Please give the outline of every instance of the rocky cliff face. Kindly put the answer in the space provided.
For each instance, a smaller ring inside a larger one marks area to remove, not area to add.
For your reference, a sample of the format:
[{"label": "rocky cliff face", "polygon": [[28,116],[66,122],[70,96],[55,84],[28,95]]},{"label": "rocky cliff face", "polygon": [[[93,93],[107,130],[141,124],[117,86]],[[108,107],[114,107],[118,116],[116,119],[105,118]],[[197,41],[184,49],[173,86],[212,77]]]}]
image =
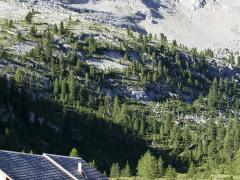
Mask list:
[{"label": "rocky cliff face", "polygon": [[[145,18],[141,18],[138,22],[135,22],[135,30],[144,29],[140,32],[144,30],[150,33],[157,34],[161,32],[165,33],[170,40],[176,40],[181,43],[191,47],[198,47],[199,49],[214,48],[217,52],[221,49],[227,48],[235,52],[239,50],[238,46],[240,39],[239,29],[240,25],[239,21],[240,17],[240,0],[234,0],[230,1],[228,0],[73,0],[69,1],[71,7],[82,9],[88,9],[93,10],[96,12],[106,12],[116,17],[113,21],[118,21],[118,19],[126,24],[122,27],[127,27],[128,19],[124,19],[123,17],[131,17],[137,14],[141,14]],[[94,18],[104,22],[103,16],[99,13],[98,15],[94,14]]]},{"label": "rocky cliff face", "polygon": [[[49,9],[51,12],[51,17],[58,17],[54,19],[61,19],[60,16],[64,17],[66,15],[57,11],[54,15],[55,8],[60,9],[59,7],[59,2],[65,10],[60,10],[63,11],[79,13],[79,16],[100,22],[104,24],[108,24],[123,28],[127,28],[129,25],[133,27],[133,30],[143,33],[150,33],[160,35],[158,34],[163,33],[171,40],[176,40],[180,43],[192,47],[196,47],[200,49],[212,48],[216,53],[225,50],[236,52],[240,51],[239,43],[240,43],[240,0],[155,0],[62,0],[52,1],[50,0]],[[4,17],[4,14],[9,17],[9,11],[14,8],[2,6],[0,9],[1,10],[0,17]],[[21,17],[23,13],[23,8],[16,11],[16,18]],[[57,3],[58,5],[54,5],[54,11],[51,11],[52,5],[53,2]],[[38,9],[42,9],[40,2]]]}]

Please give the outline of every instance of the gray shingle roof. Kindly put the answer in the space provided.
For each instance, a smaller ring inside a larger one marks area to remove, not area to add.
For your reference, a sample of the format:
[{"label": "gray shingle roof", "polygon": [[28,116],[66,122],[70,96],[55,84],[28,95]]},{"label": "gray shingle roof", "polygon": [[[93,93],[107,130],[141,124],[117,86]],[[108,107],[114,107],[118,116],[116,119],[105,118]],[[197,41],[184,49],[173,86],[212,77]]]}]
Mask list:
[{"label": "gray shingle roof", "polygon": [[[61,156],[57,155],[47,154],[48,156],[60,165],[66,169],[66,170],[79,179],[90,179],[103,180],[108,179],[104,176],[94,168],[90,167],[89,166],[86,162],[86,161],[81,158],[69,157],[65,156]],[[78,171],[76,167],[78,167],[78,163],[80,162],[82,163],[83,173],[84,171],[84,176],[81,176]]]},{"label": "gray shingle roof", "polygon": [[[33,180],[48,179],[54,180],[67,179],[73,179],[69,175],[45,157],[46,156],[50,158],[66,170],[72,175],[78,179],[104,180],[108,179],[95,169],[90,167],[83,159],[79,158],[74,158],[62,156],[48,154],[42,155],[37,155],[22,153],[6,151],[0,151],[0,169],[13,179],[21,180],[25,180],[29,179]],[[81,162],[83,170],[85,175],[81,175],[78,171],[78,163]]]}]

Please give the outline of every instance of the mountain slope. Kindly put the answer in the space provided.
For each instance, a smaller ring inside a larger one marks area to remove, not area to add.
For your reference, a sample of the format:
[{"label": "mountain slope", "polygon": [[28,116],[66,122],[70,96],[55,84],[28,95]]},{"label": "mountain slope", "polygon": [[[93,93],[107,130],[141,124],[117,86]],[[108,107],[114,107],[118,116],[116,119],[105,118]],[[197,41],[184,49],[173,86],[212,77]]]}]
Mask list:
[{"label": "mountain slope", "polygon": [[[78,149],[81,156],[90,161],[96,159],[95,163],[101,170],[114,177],[123,176],[124,170],[120,172],[129,162],[132,175],[138,175],[138,160],[148,149],[151,153],[145,153],[154,157],[152,163],[157,162],[156,157],[160,163],[150,165],[160,168],[154,173],[156,177],[169,176],[176,176],[174,169],[179,173],[185,173],[195,165],[196,170],[193,174],[198,178],[210,178],[210,174],[221,173],[232,175],[238,174],[229,170],[239,149],[240,129],[239,118],[240,101],[239,64],[234,62],[234,56],[223,60],[216,58],[211,50],[199,51],[194,48],[189,48],[175,41],[170,41],[163,33],[156,35],[147,32],[139,24],[156,13],[155,16],[169,14],[168,10],[174,11],[177,5],[169,1],[161,1],[165,6],[157,2],[151,3],[144,1],[129,1],[129,5],[125,1],[99,1],[81,2],[80,6],[57,1],[11,2],[0,1],[0,8],[9,10],[1,14],[0,27],[0,88],[0,148],[39,153],[46,152],[63,154],[67,155],[73,146]],[[92,8],[104,8],[109,4],[110,11],[116,11],[115,3],[124,7],[119,10],[122,14],[88,9]],[[133,5],[143,7],[147,12],[138,12]],[[208,3],[203,6],[196,6],[199,11],[208,6]],[[157,11],[165,7],[166,11],[161,14]],[[128,6],[132,8],[130,14],[125,10]]]},{"label": "mountain slope", "polygon": [[95,11],[108,12],[121,17],[135,14],[138,12],[144,14],[145,18],[141,19],[137,24],[150,33],[157,34],[161,32],[167,35],[168,38],[172,40],[176,39],[179,42],[192,47],[197,47],[201,49],[213,48],[217,50],[227,48],[235,52],[239,50],[238,45],[240,40],[239,27],[240,25],[238,20],[240,17],[240,4],[238,0],[229,1],[227,0],[212,0],[204,1],[190,0],[170,1],[168,0],[152,2],[154,1],[128,0],[114,1],[104,0],[92,1],[83,4],[79,1],[69,2],[71,7],[79,8],[83,8],[95,10]]},{"label": "mountain slope", "polygon": [[[175,39],[180,43],[187,45],[191,47],[195,47],[202,49],[212,48],[216,54],[226,48],[234,52],[239,51],[239,46],[240,36],[239,29],[240,25],[238,20],[240,17],[240,4],[238,0],[234,0],[230,1],[226,0],[184,0],[174,1],[170,0],[154,1],[132,0],[122,0],[118,1],[108,0],[103,0],[91,1],[85,0],[81,1],[49,1],[48,6],[45,6],[47,2],[44,3],[35,3],[35,6],[39,4],[39,10],[44,9],[52,15],[47,18],[51,23],[50,17],[54,17],[54,21],[66,17],[63,13],[81,12],[79,16],[105,23],[127,28],[130,24],[134,30],[141,32],[146,32],[159,35],[160,33],[164,33],[171,40]],[[11,11],[9,8],[17,10],[17,14],[12,16],[19,17],[24,13],[24,7],[26,3],[22,3],[21,7],[18,5],[14,7],[7,7],[1,2],[2,12],[0,16],[7,16],[11,17]],[[62,11],[58,15],[62,16],[56,16],[58,11]],[[64,8],[60,8],[61,4]]]}]

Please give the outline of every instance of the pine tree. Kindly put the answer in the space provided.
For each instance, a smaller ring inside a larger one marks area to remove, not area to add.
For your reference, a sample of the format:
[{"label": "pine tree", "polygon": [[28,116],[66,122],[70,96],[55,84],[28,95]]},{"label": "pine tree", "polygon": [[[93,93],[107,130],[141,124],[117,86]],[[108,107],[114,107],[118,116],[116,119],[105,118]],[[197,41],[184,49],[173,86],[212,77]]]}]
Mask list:
[{"label": "pine tree", "polygon": [[236,153],[234,159],[230,164],[228,168],[227,167],[228,171],[229,171],[233,174],[236,175],[240,175],[240,170],[239,172],[240,166],[240,148]]},{"label": "pine tree", "polygon": [[147,151],[141,158],[138,163],[137,170],[137,172],[138,176],[142,177],[146,179],[153,179],[158,177],[158,164],[157,159],[153,156],[151,155],[150,151]]},{"label": "pine tree", "polygon": [[81,86],[78,97],[79,97],[79,101],[80,105],[84,105],[85,103],[87,94],[85,88],[82,86]]},{"label": "pine tree", "polygon": [[30,35],[34,37],[35,35],[36,37],[37,30],[35,26],[31,26],[30,31]]},{"label": "pine tree", "polygon": [[140,33],[139,36],[138,41],[142,43],[143,41],[143,34]]},{"label": "pine tree", "polygon": [[89,74],[87,73],[85,73],[85,83],[88,84],[89,82]]},{"label": "pine tree", "polygon": [[208,146],[208,156],[211,160],[215,160],[217,153],[217,148],[216,150],[217,146],[215,142],[215,141],[214,141],[210,142],[210,144]]},{"label": "pine tree", "polygon": [[96,163],[94,159],[93,161],[89,162],[89,166],[93,168],[94,168],[98,167],[96,165]]},{"label": "pine tree", "polygon": [[59,82],[57,77],[54,81],[54,96],[57,97],[59,92]]},{"label": "pine tree", "polygon": [[140,135],[144,135],[145,133],[145,124],[144,120],[141,120],[140,128],[139,133]]},{"label": "pine tree", "polygon": [[134,132],[137,132],[138,134],[139,130],[139,122],[138,118],[137,118],[135,113],[132,115],[133,127]]},{"label": "pine tree", "polygon": [[210,89],[208,96],[208,105],[211,110],[214,110],[218,105],[218,84],[217,79],[214,79],[213,83]]},{"label": "pine tree", "polygon": [[158,171],[159,177],[163,177],[164,175],[164,169],[163,165],[164,163],[161,156],[160,156],[158,160]]},{"label": "pine tree", "polygon": [[224,154],[227,161],[231,161],[232,157],[233,159],[234,144],[233,139],[234,137],[232,135],[231,127],[228,127],[226,133],[224,140]]},{"label": "pine tree", "polygon": [[76,67],[79,72],[81,71],[82,65],[81,60],[79,58],[77,61]]},{"label": "pine tree", "polygon": [[70,103],[74,103],[75,99],[76,88],[75,81],[73,77],[73,73],[71,70],[70,74],[69,87],[69,97]]},{"label": "pine tree", "polygon": [[13,20],[9,20],[8,23],[7,28],[10,28],[8,29],[13,28],[14,28]]},{"label": "pine tree", "polygon": [[72,157],[79,157],[79,156],[78,152],[76,148],[73,148],[70,153],[69,156]]},{"label": "pine tree", "polygon": [[124,60],[125,62],[128,61],[128,52],[126,51],[124,55]]},{"label": "pine tree", "polygon": [[234,150],[237,151],[239,149],[240,145],[240,134],[239,129],[237,129],[234,136]]},{"label": "pine tree", "polygon": [[21,31],[18,31],[17,34],[17,40],[20,41],[23,39],[22,36],[22,35]]},{"label": "pine tree", "polygon": [[165,135],[165,130],[164,125],[161,125],[160,127],[160,131],[159,136],[160,134],[160,139],[163,140]]},{"label": "pine tree", "polygon": [[59,31],[62,36],[65,32],[64,25],[63,21],[62,20],[60,23]]},{"label": "pine tree", "polygon": [[18,67],[15,74],[15,80],[17,84],[20,84],[22,82],[23,76],[22,72]]},{"label": "pine tree", "polygon": [[126,167],[125,165],[124,169],[121,170],[121,177],[131,177],[132,175],[130,167],[128,162],[127,160]]},{"label": "pine tree", "polygon": [[10,130],[7,128],[5,128],[5,136],[10,136]]},{"label": "pine tree", "polygon": [[176,171],[170,164],[166,170],[165,176],[168,178],[175,178],[177,176]]},{"label": "pine tree", "polygon": [[31,12],[28,12],[25,18],[26,23],[31,24],[32,23],[33,13],[34,12],[29,11]]},{"label": "pine tree", "polygon": [[120,111],[119,116],[117,120],[117,122],[121,123],[122,124],[127,124],[128,116],[127,115],[127,111],[126,104],[123,104]]},{"label": "pine tree", "polygon": [[90,54],[94,53],[96,51],[97,47],[96,41],[95,40],[92,35],[87,39],[88,45],[88,49]]},{"label": "pine tree", "polygon": [[94,75],[95,73],[93,65],[90,65],[90,69],[89,73],[91,78],[94,79]]},{"label": "pine tree", "polygon": [[191,162],[191,163],[188,170],[188,175],[187,173],[188,177],[193,178],[193,176],[197,173],[196,168],[193,162]]},{"label": "pine tree", "polygon": [[166,44],[167,46],[167,37],[162,33],[161,32],[160,37],[161,45],[165,46]]},{"label": "pine tree", "polygon": [[149,32],[148,38],[149,42],[152,41],[152,37],[153,37],[151,32],[150,34]]},{"label": "pine tree", "polygon": [[132,29],[131,25],[128,25],[128,27],[127,32],[128,36],[132,36],[132,32],[131,34]]},{"label": "pine tree", "polygon": [[217,135],[217,128],[214,122],[213,121],[209,121],[211,122],[208,124],[208,130],[207,131],[209,139],[211,142],[215,140]]},{"label": "pine tree", "polygon": [[112,118],[113,116],[114,121],[118,121],[118,115],[120,111],[120,105],[118,96],[115,96],[114,100],[113,109]]},{"label": "pine tree", "polygon": [[56,24],[54,24],[53,29],[54,34],[57,34],[58,32],[58,28]]},{"label": "pine tree", "polygon": [[160,61],[158,64],[157,71],[160,76],[162,75],[162,70],[163,72],[162,68],[162,65]]},{"label": "pine tree", "polygon": [[158,78],[158,75],[156,71],[153,73],[153,82],[157,82]]},{"label": "pine tree", "polygon": [[118,163],[113,163],[110,170],[110,177],[119,177],[120,175],[120,169]]},{"label": "pine tree", "polygon": [[66,83],[65,79],[62,80],[61,89],[61,96],[60,97],[61,101],[65,102],[66,92]]}]

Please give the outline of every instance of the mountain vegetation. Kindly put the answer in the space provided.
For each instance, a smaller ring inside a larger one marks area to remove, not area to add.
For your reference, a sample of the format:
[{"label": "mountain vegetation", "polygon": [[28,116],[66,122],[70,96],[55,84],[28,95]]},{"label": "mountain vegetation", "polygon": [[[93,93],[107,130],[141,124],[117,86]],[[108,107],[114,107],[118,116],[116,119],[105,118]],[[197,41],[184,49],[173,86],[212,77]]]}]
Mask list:
[{"label": "mountain vegetation", "polygon": [[[92,165],[112,178],[129,177],[138,176],[144,179],[165,178],[173,179],[182,176],[186,178],[211,178],[217,174],[224,175],[228,178],[239,177],[240,173],[240,130],[239,117],[240,103],[239,64],[228,59],[218,65],[211,49],[199,52],[196,48],[190,49],[174,41],[170,42],[164,34],[155,35],[135,33],[129,25],[128,30],[114,29],[97,24],[90,24],[88,33],[75,31],[83,23],[71,17],[57,24],[43,24],[34,21],[34,16],[39,13],[31,10],[22,21],[5,20],[1,27],[0,37],[4,33],[5,39],[9,37],[9,42],[1,41],[0,58],[1,73],[0,86],[0,148],[4,149],[37,153],[45,152],[75,156],[79,156],[87,160]],[[29,51],[22,53],[17,53],[8,47],[12,43],[17,45],[31,41],[33,45]],[[21,25],[28,30],[24,33],[18,29]]]}]

